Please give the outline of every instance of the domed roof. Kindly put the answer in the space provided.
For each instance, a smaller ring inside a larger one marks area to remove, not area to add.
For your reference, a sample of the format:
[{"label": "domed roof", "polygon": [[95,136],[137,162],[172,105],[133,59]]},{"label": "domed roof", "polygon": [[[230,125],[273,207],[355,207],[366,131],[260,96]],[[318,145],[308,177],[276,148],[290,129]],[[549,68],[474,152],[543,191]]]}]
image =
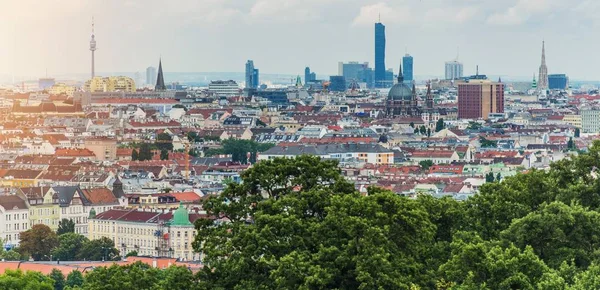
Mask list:
[{"label": "domed roof", "polygon": [[182,203],[180,201],[180,205],[178,209],[173,213],[173,217],[170,224],[173,226],[189,226],[193,224],[189,221],[189,215],[188,211],[184,208]]},{"label": "domed roof", "polygon": [[410,86],[404,83],[404,79],[401,64],[400,64],[398,76],[398,81],[390,90],[388,94],[388,100],[403,101],[411,101],[413,96],[413,94],[412,90]]},{"label": "domed roof", "polygon": [[388,94],[388,100],[398,100],[411,101],[412,99],[412,89],[406,84],[402,82],[398,82],[400,83],[395,84],[390,90]]}]

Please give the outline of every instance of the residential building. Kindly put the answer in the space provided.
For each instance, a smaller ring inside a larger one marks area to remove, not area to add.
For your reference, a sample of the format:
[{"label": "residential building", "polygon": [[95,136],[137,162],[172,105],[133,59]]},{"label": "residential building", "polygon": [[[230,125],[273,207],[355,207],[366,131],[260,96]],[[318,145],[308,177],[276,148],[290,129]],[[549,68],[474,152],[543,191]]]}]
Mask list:
[{"label": "residential building", "polygon": [[486,80],[470,80],[470,81],[458,84],[458,119],[488,119],[490,113],[504,113],[504,84],[493,82]]},{"label": "residential building", "polygon": [[197,233],[193,224],[198,219],[204,216],[196,213],[190,213],[181,204],[178,209],[172,212],[162,213],[133,210],[111,210],[94,216],[90,215],[88,232],[90,239],[108,238],[114,241],[115,245],[121,252],[126,253],[136,250],[140,256],[170,257],[186,260],[201,261],[201,255],[193,250],[192,244]]},{"label": "residential building", "polygon": [[71,97],[73,97],[74,93],[76,89],[74,86],[70,86],[63,83],[57,83],[48,88],[48,92],[52,95],[60,95],[62,94]]},{"label": "residential building", "polygon": [[113,138],[99,137],[93,138],[86,138],[84,141],[84,148],[85,148],[93,152],[97,160],[107,161],[116,160],[117,144],[117,140]]},{"label": "residential building", "polygon": [[600,132],[600,108],[596,107],[586,107],[580,110],[581,118],[581,125],[583,133],[596,133]]},{"label": "residential building", "polygon": [[20,240],[20,233],[29,229],[30,228],[29,221],[29,207],[25,199],[16,195],[2,195],[0,198],[0,238],[5,243],[4,248],[11,248],[18,245]]},{"label": "residential building", "polygon": [[24,199],[26,199],[29,205],[29,222],[30,226],[37,224],[43,224],[55,231],[57,230],[60,219],[60,207],[59,198],[56,191],[52,187],[48,186],[46,187],[43,186],[39,187],[25,187],[18,190],[16,195]]},{"label": "residential building", "polygon": [[580,115],[565,115],[563,119],[563,122],[567,124],[571,125],[580,129],[582,129],[582,116]]},{"label": "residential building", "polygon": [[347,144],[333,144],[311,145],[289,146],[276,146],[258,155],[258,160],[263,160],[272,159],[278,157],[294,157],[305,154],[315,155],[325,159],[334,159],[343,162],[360,162],[374,164],[394,164],[394,155],[393,151],[378,144],[345,143]]},{"label": "residential building", "polygon": [[131,78],[123,76],[113,76],[109,77],[95,77],[87,81],[84,85],[84,90],[88,92],[114,92],[118,91],[131,92],[135,92],[136,88],[135,81]]}]

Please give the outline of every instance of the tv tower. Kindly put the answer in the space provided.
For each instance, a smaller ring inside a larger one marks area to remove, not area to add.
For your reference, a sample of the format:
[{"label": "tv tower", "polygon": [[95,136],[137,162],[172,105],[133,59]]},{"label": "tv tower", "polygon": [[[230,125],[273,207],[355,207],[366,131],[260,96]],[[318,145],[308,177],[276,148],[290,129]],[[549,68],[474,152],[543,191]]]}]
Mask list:
[{"label": "tv tower", "polygon": [[94,78],[95,74],[95,68],[94,53],[97,48],[96,47],[96,42],[94,32],[94,19],[92,16],[92,31],[90,43],[91,59],[91,77]]}]

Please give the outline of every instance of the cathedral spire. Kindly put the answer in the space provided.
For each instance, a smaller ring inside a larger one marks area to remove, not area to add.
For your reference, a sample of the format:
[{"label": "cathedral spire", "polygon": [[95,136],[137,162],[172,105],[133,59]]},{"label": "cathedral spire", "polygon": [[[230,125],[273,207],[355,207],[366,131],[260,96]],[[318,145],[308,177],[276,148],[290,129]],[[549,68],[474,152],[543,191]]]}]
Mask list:
[{"label": "cathedral spire", "polygon": [[542,46],[542,51],[541,64],[539,68],[538,87],[541,90],[547,90],[548,88],[548,69],[546,64],[545,47],[545,41],[543,41]]},{"label": "cathedral spire", "polygon": [[162,61],[160,57],[159,62],[159,66],[158,70],[157,79],[155,87],[155,91],[164,91],[166,90],[166,86],[165,86],[163,73],[162,66]]},{"label": "cathedral spire", "polygon": [[398,83],[403,83],[404,79],[402,69],[402,63],[400,63],[398,76],[397,81],[398,79]]}]

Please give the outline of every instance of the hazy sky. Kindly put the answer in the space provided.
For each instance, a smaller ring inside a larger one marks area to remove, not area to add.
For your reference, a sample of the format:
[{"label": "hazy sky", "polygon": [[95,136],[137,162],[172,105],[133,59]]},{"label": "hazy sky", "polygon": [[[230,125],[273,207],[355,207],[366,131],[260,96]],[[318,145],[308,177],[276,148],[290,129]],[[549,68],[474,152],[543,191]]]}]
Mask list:
[{"label": "hazy sky", "polygon": [[319,74],[337,74],[337,61],[368,61],[372,66],[374,61],[373,24],[380,14],[387,31],[387,50],[386,65],[397,70],[398,64],[406,49],[415,57],[415,75],[443,75],[445,61],[455,59],[458,46],[466,75],[474,72],[477,63],[482,73],[493,75],[531,76],[539,67],[542,39],[546,40],[547,61],[550,73],[567,73],[574,79],[600,80],[600,59],[597,52],[600,42],[597,32],[600,25],[600,0],[353,0],[172,0],[168,1],[146,0],[0,0],[0,73],[43,77],[47,68],[49,74],[84,73],[90,70],[89,42],[92,15],[96,23],[96,72],[142,71],[149,65],[156,65],[161,54],[165,71],[178,72],[242,72],[246,59],[252,59],[262,73],[282,73],[301,74],[307,65]]}]

